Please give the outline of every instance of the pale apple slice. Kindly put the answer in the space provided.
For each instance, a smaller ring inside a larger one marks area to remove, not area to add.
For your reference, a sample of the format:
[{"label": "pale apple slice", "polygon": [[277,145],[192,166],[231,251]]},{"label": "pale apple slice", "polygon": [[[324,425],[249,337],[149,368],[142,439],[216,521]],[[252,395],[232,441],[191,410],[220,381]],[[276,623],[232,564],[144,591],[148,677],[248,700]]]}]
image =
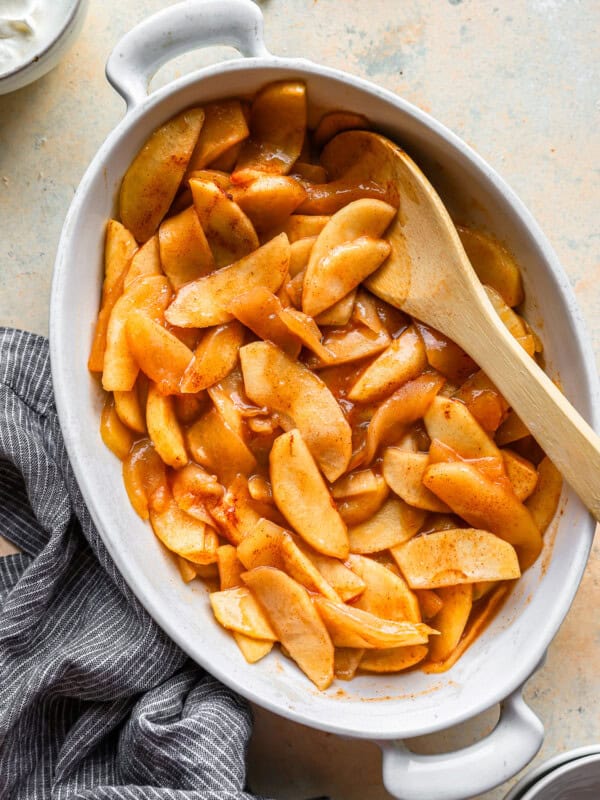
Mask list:
[{"label": "pale apple slice", "polygon": [[216,553],[219,542],[215,531],[204,523],[190,516],[180,508],[167,490],[162,488],[154,492],[149,502],[149,512],[150,520],[154,533],[167,548],[173,552],[194,563],[201,564],[207,564],[216,563],[217,558]]},{"label": "pale apple slice", "polygon": [[124,289],[127,289],[137,278],[163,274],[160,258],[160,253],[158,240],[158,236],[154,235],[145,243],[139,248],[133,257],[124,279]]},{"label": "pale apple slice", "polygon": [[429,660],[434,662],[443,661],[451,654],[458,644],[464,632],[473,605],[473,591],[470,584],[460,584],[454,586],[440,587],[438,591],[443,604],[442,608],[436,616],[431,620],[431,624],[439,631],[440,635],[431,639],[429,650]]},{"label": "pale apple slice", "polygon": [[535,339],[530,333],[530,329],[522,318],[511,308],[507,305],[501,295],[493,287],[484,285],[484,289],[502,322],[511,334],[532,357],[535,352]]},{"label": "pale apple slice", "polygon": [[154,319],[160,319],[171,298],[171,290],[167,278],[161,275],[137,279],[117,300],[111,312],[106,335],[106,349],[104,353],[102,383],[104,390],[126,391],[132,389],[139,372],[139,366],[129,348],[126,332],[126,326],[129,315],[136,310]]},{"label": "pale apple slice", "polygon": [[339,405],[326,385],[312,372],[301,364],[291,359],[273,344],[266,342],[257,342],[246,345],[239,350],[246,392],[249,398],[258,405],[287,416],[299,430],[303,439],[329,481],[333,481],[345,472],[352,454],[351,429]]},{"label": "pale apple slice", "polygon": [[280,550],[283,560],[284,569],[288,574],[311,592],[320,594],[335,602],[341,602],[341,598],[309,558],[298,545],[296,538],[284,530],[280,540]]},{"label": "pale apple slice", "polygon": [[415,508],[430,511],[444,513],[449,512],[449,507],[423,485],[423,477],[429,466],[429,456],[425,453],[416,453],[408,452],[396,447],[387,447],[384,453],[383,464],[383,475],[389,487],[406,503]]},{"label": "pale apple slice", "polygon": [[295,541],[297,545],[315,566],[326,581],[335,591],[343,602],[350,601],[359,596],[365,587],[364,581],[337,558],[323,555],[310,548],[299,536]]},{"label": "pale apple slice", "polygon": [[557,511],[562,491],[562,476],[548,457],[544,457],[538,466],[538,480],[534,491],[527,500],[526,506],[538,529],[543,533],[547,530]]},{"label": "pale apple slice", "polygon": [[193,357],[193,352],[172,333],[142,312],[134,311],[128,317],[126,327],[127,342],[129,349],[143,373],[155,383],[159,391],[164,394],[173,394],[179,391],[180,382]]},{"label": "pale apple slice", "polygon": [[155,131],[135,157],[125,175],[121,186],[119,202],[121,219],[139,242],[145,242],[154,234],[172,202],[183,177],[204,121],[204,112],[200,107],[181,112]]},{"label": "pale apple slice", "polygon": [[245,569],[249,570],[262,566],[270,566],[281,570],[285,569],[283,556],[281,550],[281,539],[286,530],[266,518],[260,518],[252,529],[237,546],[237,556]]},{"label": "pale apple slice", "polygon": [[[424,660],[428,652],[428,647],[425,645],[414,645],[410,646],[392,648],[377,650],[366,650],[359,664],[360,670],[377,673],[393,673],[402,671],[412,667]],[[431,641],[435,641],[438,637],[433,637]]]},{"label": "pale apple slice", "polygon": [[[308,365],[313,369],[319,369],[325,366],[346,364],[378,355],[390,344],[391,338],[385,329],[377,333],[361,325],[357,326],[350,325],[344,328],[331,330],[323,337],[322,344],[324,349],[322,357],[310,356],[307,360]],[[319,315],[320,320],[323,315]]]},{"label": "pale apple slice", "polygon": [[499,483],[489,479],[474,465],[464,462],[432,464],[428,467],[423,478],[424,485],[433,492],[455,512],[472,526],[490,531],[513,545],[517,549],[521,569],[524,570],[533,563],[541,551],[542,541],[540,532],[527,508],[517,499],[509,483]]},{"label": "pale apple slice", "polygon": [[352,605],[381,618],[398,621],[421,622],[421,614],[417,598],[411,590],[402,576],[395,574],[392,570],[371,558],[359,555],[351,555],[346,563],[365,582],[366,588]]},{"label": "pale apple slice", "polygon": [[464,403],[438,395],[432,402],[424,416],[425,425],[430,438],[439,440],[453,449],[461,456],[468,459],[486,457],[501,458],[500,451],[486,431],[482,428]]},{"label": "pale apple slice", "polygon": [[183,393],[195,393],[212,386],[227,376],[234,368],[238,360],[239,350],[243,343],[244,337],[244,329],[237,320],[233,321],[207,331],[197,347],[182,376],[179,390]]},{"label": "pale apple slice", "polygon": [[329,221],[331,217],[328,215],[313,215],[293,214],[282,224],[275,227],[263,236],[263,241],[267,241],[283,232],[285,232],[291,244],[301,239],[311,237],[316,237],[323,229]]},{"label": "pale apple slice", "polygon": [[361,648],[335,648],[334,663],[334,674],[336,679],[350,681],[355,675],[365,651]]},{"label": "pale apple slice", "polygon": [[368,429],[364,458],[365,465],[371,463],[380,447],[391,443],[402,435],[411,424],[422,418],[436,396],[444,385],[444,378],[437,373],[425,373],[397,389],[385,402],[380,405],[370,421]]},{"label": "pale apple slice", "polygon": [[146,405],[146,420],[148,433],[163,461],[174,468],[181,468],[189,461],[183,434],[175,413],[172,397],[163,395],[154,384],[150,384]]},{"label": "pale apple slice", "polygon": [[256,663],[271,652],[274,642],[267,640],[251,638],[236,631],[232,631],[235,640],[247,663],[253,664]]},{"label": "pale apple slice", "polygon": [[308,592],[298,583],[281,571],[270,567],[259,567],[243,574],[243,579],[264,610],[279,640],[291,657],[320,690],[324,690],[332,683],[333,675],[334,649],[326,628],[311,601]]},{"label": "pale apple slice", "polygon": [[225,493],[218,502],[210,507],[210,512],[220,531],[231,543],[237,546],[248,536],[252,534],[261,518],[273,519],[278,523],[283,523],[283,518],[272,506],[256,501],[249,495],[247,478],[239,473],[230,483]]},{"label": "pale apple slice", "polygon": [[279,318],[291,334],[297,337],[303,345],[309,349],[320,359],[326,362],[331,359],[332,355],[322,343],[322,335],[320,330],[313,318],[302,312],[293,308],[283,308],[279,313]]},{"label": "pale apple slice", "polygon": [[350,321],[354,307],[357,290],[353,290],[333,305],[315,317],[315,321],[318,325],[327,326],[346,326]]},{"label": "pale apple slice", "polygon": [[221,591],[242,586],[243,582],[241,576],[245,569],[237,554],[237,548],[229,543],[218,547],[217,552],[217,561],[220,585]]},{"label": "pale apple slice", "polygon": [[382,264],[389,255],[391,247],[387,241],[367,236],[363,236],[356,239],[340,243],[326,254],[316,266],[307,268],[304,281],[302,300],[304,312],[314,317],[329,308],[344,297]]},{"label": "pale apple slice", "polygon": [[247,175],[255,171],[283,175],[288,174],[301,153],[306,131],[306,86],[300,81],[281,81],[270,83],[258,92],[252,103],[249,123],[250,137],[244,143],[232,177],[236,180],[244,181]]},{"label": "pale apple slice", "polygon": [[189,162],[188,171],[201,170],[219,158],[230,149],[247,138],[249,132],[243,108],[239,100],[235,99],[231,99],[204,104],[205,119],[195,147]]},{"label": "pale apple slice", "polygon": [[197,464],[191,463],[176,471],[171,480],[173,496],[180,508],[189,514],[211,526],[215,524],[207,508],[224,495],[224,488],[217,480],[216,476],[211,474]]},{"label": "pale apple slice", "polygon": [[243,586],[212,593],[209,596],[211,606],[216,619],[226,629],[241,633],[251,638],[274,641],[278,638],[263,610],[247,587]]},{"label": "pale apple slice", "polygon": [[440,597],[435,591],[426,589],[415,589],[414,592],[417,597],[421,611],[424,620],[430,620],[441,610],[443,603]]},{"label": "pale apple slice", "polygon": [[422,644],[427,643],[429,635],[436,632],[426,624],[383,619],[361,609],[341,603],[335,603],[323,597],[314,596],[312,600],[324,622],[332,641],[336,647],[385,648]]},{"label": "pale apple slice", "polygon": [[313,457],[299,430],[294,429],[276,438],[270,453],[270,472],[274,498],[278,508],[293,528],[316,550],[322,554],[346,559],[349,551],[347,528],[336,509],[328,489]]},{"label": "pale apple slice", "polygon": [[116,412],[122,422],[134,432],[144,434],[146,431],[145,416],[140,399],[138,382],[131,390],[123,392],[117,391],[113,393]]},{"label": "pale apple slice", "polygon": [[389,548],[407,541],[417,533],[425,521],[426,512],[410,506],[399,498],[390,497],[373,516],[361,523],[350,527],[348,531],[351,552],[360,554],[380,552]]},{"label": "pale apple slice", "polygon": [[271,341],[294,359],[299,355],[302,345],[300,339],[281,321],[280,316],[283,309],[279,298],[264,286],[255,286],[232,299],[228,306],[228,310],[241,322],[249,328],[258,336],[264,340]]},{"label": "pale apple slice", "polygon": [[389,488],[381,475],[373,474],[374,482],[372,487],[359,494],[353,494],[337,499],[336,504],[341,517],[348,526],[358,526],[373,518],[382,507],[389,493]]},{"label": "pale apple slice", "polygon": [[193,459],[212,473],[216,474],[221,482],[226,485],[230,483],[238,473],[250,475],[256,467],[256,459],[244,441],[226,422],[216,409],[212,408],[189,428],[187,434],[187,440]]},{"label": "pale apple slice", "polygon": [[160,253],[160,262],[165,273],[176,291],[182,286],[212,271],[216,265],[207,240],[194,207],[191,206],[180,213],[165,220],[160,226],[158,234]]},{"label": "pale apple slice", "polygon": [[223,324],[232,320],[233,316],[227,309],[232,300],[239,295],[241,288],[248,289],[254,286],[263,286],[275,293],[283,282],[288,270],[290,255],[289,243],[285,234],[281,234],[249,255],[232,264],[203,277],[183,287],[165,313],[165,317],[171,324],[183,327],[206,327]]},{"label": "pale apple slice", "polygon": [[431,589],[465,583],[473,583],[485,580],[510,580],[520,577],[519,563],[513,546],[497,536],[487,531],[469,528],[440,531],[414,538],[404,544],[390,549],[411,589]]},{"label": "pale apple slice", "polygon": [[292,278],[305,270],[313,247],[317,236],[307,237],[291,242],[291,253],[289,269],[289,273]]},{"label": "pale apple slice", "polygon": [[191,177],[189,184],[193,197],[194,207],[218,269],[229,265],[252,253],[259,245],[257,234],[251,222],[238,205],[229,197],[228,193],[211,180]]},{"label": "pale apple slice", "polygon": [[158,454],[153,444],[147,439],[142,439],[135,443],[131,448],[123,462],[123,477],[125,488],[132,506],[141,518],[146,520],[149,518],[148,501],[155,491],[160,488],[166,489],[168,485],[166,471],[164,463]]},{"label": "pale apple slice", "polygon": [[536,487],[538,480],[538,473],[534,465],[529,461],[508,448],[501,451],[503,461],[506,474],[518,499],[523,502],[532,495]]},{"label": "pale apple slice", "polygon": [[460,226],[456,226],[463,246],[471,263],[481,282],[494,288],[502,297],[507,305],[511,307],[519,305],[523,299],[523,288],[519,268],[510,253],[496,240],[487,234]]},{"label": "pale apple slice", "polygon": [[250,183],[232,186],[230,193],[233,199],[250,219],[256,231],[260,234],[284,222],[303,201],[306,196],[306,192],[300,183],[291,176],[259,174]]},{"label": "pale apple slice", "polygon": [[424,371],[427,363],[425,349],[422,340],[412,325],[388,346],[362,373],[347,396],[351,401],[363,403],[378,401],[389,395],[406,382],[415,378]]}]

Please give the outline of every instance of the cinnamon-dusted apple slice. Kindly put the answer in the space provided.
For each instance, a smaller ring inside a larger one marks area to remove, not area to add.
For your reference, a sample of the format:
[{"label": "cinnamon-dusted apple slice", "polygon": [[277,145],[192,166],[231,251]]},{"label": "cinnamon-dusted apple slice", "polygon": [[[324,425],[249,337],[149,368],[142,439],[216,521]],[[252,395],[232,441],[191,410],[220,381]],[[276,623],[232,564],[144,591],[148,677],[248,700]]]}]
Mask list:
[{"label": "cinnamon-dusted apple slice", "polygon": [[349,323],[353,312],[357,291],[353,290],[329,308],[316,316],[315,321],[318,325],[329,326],[344,326]]},{"label": "cinnamon-dusted apple slice", "polygon": [[259,174],[248,183],[233,185],[229,191],[233,199],[250,219],[256,231],[260,234],[284,222],[302,202],[307,194],[301,184],[292,177],[284,175],[263,175]]},{"label": "cinnamon-dusted apple slice", "polygon": [[217,558],[216,553],[219,542],[215,530],[204,523],[192,517],[180,509],[167,488],[161,487],[154,492],[149,501],[149,510],[150,520],[154,533],[167,548],[173,552],[194,563],[201,564],[207,564],[216,563]]},{"label": "cinnamon-dusted apple slice", "polygon": [[473,590],[471,584],[460,584],[453,586],[442,587],[438,589],[439,596],[443,604],[442,608],[430,622],[441,634],[437,637],[433,637],[430,643],[429,654],[429,660],[433,662],[443,661],[451,654],[458,644],[464,632],[473,604]]},{"label": "cinnamon-dusted apple slice", "polygon": [[250,220],[242,210],[230,197],[228,193],[213,180],[193,177],[189,181],[196,213],[209,245],[217,268],[221,268],[237,261],[255,250],[259,245],[257,234]]},{"label": "cinnamon-dusted apple slice", "polygon": [[518,552],[521,569],[524,570],[533,563],[541,551],[542,541],[540,532],[527,508],[517,498],[507,480],[501,483],[488,479],[475,465],[465,462],[431,464],[423,475],[423,484],[472,526],[485,530],[491,531],[514,546]]},{"label": "cinnamon-dusted apple slice", "polygon": [[323,555],[308,546],[299,536],[295,541],[297,545],[316,567],[326,581],[334,590],[343,602],[350,601],[359,596],[365,587],[364,581],[337,558]]},{"label": "cinnamon-dusted apple slice", "polygon": [[348,536],[346,526],[336,509],[328,489],[313,457],[299,430],[294,429],[276,438],[270,454],[270,472],[274,498],[278,508],[291,525],[314,549],[323,554],[345,559],[349,552]]},{"label": "cinnamon-dusted apple slice", "polygon": [[249,123],[250,137],[243,144],[232,178],[243,182],[248,175],[255,171],[283,175],[289,173],[294,163],[300,155],[306,134],[306,86],[300,81],[282,81],[271,83],[257,93],[252,103]]},{"label": "cinnamon-dusted apple slice", "polygon": [[188,458],[182,431],[176,416],[172,397],[163,395],[158,389],[155,384],[151,384],[148,393],[146,408],[146,421],[149,436],[154,443],[157,451],[165,463],[175,468],[181,468],[187,464]]},{"label": "cinnamon-dusted apple slice", "polygon": [[404,578],[396,574],[389,568],[371,558],[359,555],[351,555],[346,564],[364,580],[366,587],[357,600],[353,602],[354,607],[367,611],[379,617],[398,621],[421,622],[421,614],[417,598],[408,586]]},{"label": "cinnamon-dusted apple slice", "polygon": [[285,232],[291,244],[300,239],[317,236],[320,233],[330,220],[330,215],[315,215],[293,214],[283,223],[264,234],[263,241],[267,241],[279,234]]},{"label": "cinnamon-dusted apple slice", "polygon": [[347,397],[352,401],[364,403],[378,401],[390,394],[406,382],[415,378],[424,371],[427,363],[424,344],[412,325],[388,346],[366,369],[352,387]]},{"label": "cinnamon-dusted apple slice", "polygon": [[426,512],[410,506],[398,497],[390,497],[374,515],[360,524],[351,526],[348,532],[351,552],[360,554],[380,552],[409,540],[419,531],[425,519]]},{"label": "cinnamon-dusted apple slice", "polygon": [[369,130],[371,127],[369,120],[363,115],[347,111],[333,111],[325,114],[320,120],[315,130],[313,137],[316,147],[321,148],[338,134],[344,131],[356,129]]},{"label": "cinnamon-dusted apple slice", "polygon": [[382,476],[370,470],[360,470],[348,474],[334,483],[332,487],[332,495],[336,500],[339,513],[348,526],[357,526],[372,518],[380,510],[386,499],[389,492],[388,486]]},{"label": "cinnamon-dusted apple slice", "polygon": [[345,296],[380,266],[390,253],[390,246],[387,241],[369,236],[362,236],[353,240],[342,242],[328,252],[317,264],[307,268],[304,281],[302,300],[304,312],[314,317],[329,308]]},{"label": "cinnamon-dusted apple slice", "polygon": [[[538,473],[534,465],[529,461],[508,448],[501,451],[503,461],[506,474],[518,499],[523,502],[532,495],[536,487],[538,480]],[[541,529],[541,525],[537,527]]]},{"label": "cinnamon-dusted apple slice", "polygon": [[263,286],[275,293],[282,284],[288,269],[290,256],[289,243],[285,234],[281,234],[250,254],[233,263],[182,287],[165,313],[165,317],[172,325],[203,328],[222,324],[232,320],[233,316],[227,309],[232,300],[239,295],[241,287],[248,289],[254,286]]},{"label": "cinnamon-dusted apple slice", "polygon": [[145,242],[153,235],[171,205],[184,174],[204,121],[204,112],[200,107],[181,112],[155,131],[138,153],[125,174],[121,187],[119,202],[121,219],[139,242]]},{"label": "cinnamon-dusted apple slice", "polygon": [[430,438],[439,440],[450,447],[464,458],[474,458],[489,457],[500,458],[500,452],[495,443],[488,434],[480,425],[463,402],[438,395],[431,403],[424,416],[425,425]]},{"label": "cinnamon-dusted apple slice", "polygon": [[128,391],[119,391],[113,392],[116,413],[124,424],[137,433],[145,434],[146,430],[145,415],[140,396],[141,392],[138,378],[138,380],[132,389]]},{"label": "cinnamon-dusted apple slice", "polygon": [[171,289],[167,278],[163,276],[152,276],[138,279],[118,298],[111,312],[106,335],[106,348],[104,354],[102,382],[104,390],[125,391],[132,389],[139,372],[139,366],[129,347],[126,332],[126,326],[129,315],[134,312],[139,311],[154,319],[160,319],[171,297]]},{"label": "cinnamon-dusted apple slice", "polygon": [[167,476],[165,466],[151,441],[147,439],[141,439],[133,445],[123,463],[123,477],[126,490],[131,504],[140,517],[145,520],[149,519],[148,504],[149,499],[158,488],[167,487]]},{"label": "cinnamon-dusted apple slice", "polygon": [[205,119],[196,144],[188,165],[188,172],[202,169],[218,159],[232,147],[246,139],[249,132],[243,108],[239,100],[232,99],[204,104]]},{"label": "cinnamon-dusted apple slice", "polygon": [[188,428],[187,441],[194,460],[218,476],[222,483],[227,484],[239,473],[246,475],[250,474],[256,467],[256,459],[242,438],[223,418],[214,407]]},{"label": "cinnamon-dusted apple slice", "polygon": [[332,641],[336,647],[388,648],[427,643],[429,635],[436,631],[423,623],[417,623],[384,619],[361,609],[341,603],[335,603],[323,597],[314,596],[312,600],[324,622]]},{"label": "cinnamon-dusted apple slice", "polygon": [[264,406],[285,416],[301,433],[303,439],[328,480],[333,481],[344,473],[350,460],[352,451],[351,429],[333,395],[321,379],[301,364],[291,359],[270,342],[255,342],[240,348],[240,357],[246,392],[249,398],[259,406]]},{"label": "cinnamon-dusted apple slice", "polygon": [[[399,672],[410,668],[423,661],[428,652],[428,647],[424,645],[407,646],[378,650],[366,650],[359,663],[359,668],[365,671],[379,673],[390,673]],[[436,641],[437,637],[432,637],[431,642]]]},{"label": "cinnamon-dusted apple slice", "polygon": [[215,266],[214,258],[194,207],[190,206],[182,212],[163,221],[159,228],[158,235],[160,254],[160,260],[162,268],[176,290],[182,286],[213,270]]},{"label": "cinnamon-dusted apple slice", "polygon": [[283,308],[279,298],[264,286],[256,286],[235,297],[228,305],[228,310],[241,322],[261,338],[273,342],[294,360],[298,356],[302,347],[302,341],[279,319]]},{"label": "cinnamon-dusted apple slice", "polygon": [[172,333],[142,312],[135,311],[128,316],[126,328],[128,346],[143,373],[155,383],[159,391],[164,394],[173,394],[178,392],[181,379],[193,358],[193,352]]},{"label": "cinnamon-dusted apple slice", "polygon": [[490,580],[511,580],[519,577],[521,573],[515,550],[512,545],[487,531],[468,528],[459,528],[452,530],[439,531],[414,538],[406,543],[391,549],[392,554],[411,588],[416,589],[435,589],[460,583],[471,583]]},{"label": "cinnamon-dusted apple slice", "polygon": [[538,467],[538,480],[534,491],[527,500],[526,506],[530,514],[541,533],[546,531],[555,515],[559,504],[562,488],[562,476],[548,457],[544,457]]},{"label": "cinnamon-dusted apple slice", "polygon": [[383,475],[389,487],[406,503],[415,508],[430,511],[444,513],[449,511],[448,506],[443,502],[423,484],[423,477],[429,465],[429,456],[425,453],[415,453],[406,451],[396,447],[387,447],[384,453],[383,464]]},{"label": "cinnamon-dusted apple slice", "polygon": [[101,437],[105,445],[122,461],[126,458],[131,449],[135,440],[135,436],[131,429],[124,424],[116,413],[114,399],[111,395],[107,395],[101,415],[100,428]]},{"label": "cinnamon-dusted apple slice", "polygon": [[323,621],[311,602],[308,592],[299,584],[283,572],[271,567],[259,567],[241,575],[243,579],[265,612],[279,640],[291,657],[320,690],[324,690],[330,685],[333,679],[334,648]]},{"label": "cinnamon-dusted apple slice", "polygon": [[485,233],[460,226],[456,226],[463,246],[471,263],[481,282],[494,288],[502,297],[505,303],[511,307],[519,305],[523,299],[523,289],[519,269],[510,253],[497,241]]},{"label": "cinnamon-dusted apple slice", "polygon": [[365,652],[363,648],[335,648],[334,663],[334,674],[337,679],[349,681],[354,677],[358,668],[360,662]]},{"label": "cinnamon-dusted apple slice", "polygon": [[241,633],[249,637],[265,640],[276,641],[277,637],[260,605],[256,601],[249,589],[243,586],[212,592],[209,597],[213,612],[218,622],[227,629]]},{"label": "cinnamon-dusted apple slice", "polygon": [[140,247],[133,257],[124,279],[124,289],[127,289],[137,278],[163,274],[160,258],[160,254],[158,238],[156,234]]},{"label": "cinnamon-dusted apple slice", "polygon": [[183,393],[195,393],[212,386],[227,376],[234,368],[238,360],[239,351],[244,339],[244,331],[237,319],[207,331],[197,347],[182,377],[179,390]]}]

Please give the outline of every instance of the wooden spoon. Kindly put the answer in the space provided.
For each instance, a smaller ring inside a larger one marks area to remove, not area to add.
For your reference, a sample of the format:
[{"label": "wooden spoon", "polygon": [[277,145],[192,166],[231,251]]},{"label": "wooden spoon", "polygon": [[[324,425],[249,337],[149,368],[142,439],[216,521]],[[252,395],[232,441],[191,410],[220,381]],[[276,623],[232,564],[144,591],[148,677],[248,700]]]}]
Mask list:
[{"label": "wooden spoon", "polygon": [[377,164],[377,173],[370,177],[384,184],[389,197],[396,187],[400,202],[399,212],[389,237],[393,250],[387,262],[367,282],[368,288],[384,300],[437,329],[460,345],[481,367],[494,383],[565,478],[596,518],[600,521],[600,438],[573,408],[551,380],[510,334],[496,313],[468,259],[450,216],[436,192],[419,168],[400,148],[384,137],[370,132],[354,131],[335,137],[346,155],[354,153],[372,165]]}]

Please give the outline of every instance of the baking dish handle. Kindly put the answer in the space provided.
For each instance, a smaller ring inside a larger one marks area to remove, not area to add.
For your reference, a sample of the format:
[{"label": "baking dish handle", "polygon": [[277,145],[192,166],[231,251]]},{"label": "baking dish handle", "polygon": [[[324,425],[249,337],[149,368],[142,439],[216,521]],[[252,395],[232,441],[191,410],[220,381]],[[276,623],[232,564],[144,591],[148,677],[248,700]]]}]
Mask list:
[{"label": "baking dish handle", "polygon": [[463,800],[483,793],[509,779],[529,763],[538,751],[543,741],[544,729],[541,722],[523,699],[521,686],[502,703],[499,721],[494,729],[487,737],[473,745],[454,752],[432,755],[421,755],[413,753],[401,742],[378,742],[383,754],[383,781],[386,788],[397,800]]},{"label": "baking dish handle", "polygon": [[186,0],[162,10],[146,19],[125,35],[113,50],[107,62],[106,73],[109,82],[124,99],[129,111],[146,99],[150,80],[162,65],[179,55],[192,50],[212,45],[231,45],[243,55],[249,57],[270,56],[263,39],[263,19],[261,11],[252,0]]}]

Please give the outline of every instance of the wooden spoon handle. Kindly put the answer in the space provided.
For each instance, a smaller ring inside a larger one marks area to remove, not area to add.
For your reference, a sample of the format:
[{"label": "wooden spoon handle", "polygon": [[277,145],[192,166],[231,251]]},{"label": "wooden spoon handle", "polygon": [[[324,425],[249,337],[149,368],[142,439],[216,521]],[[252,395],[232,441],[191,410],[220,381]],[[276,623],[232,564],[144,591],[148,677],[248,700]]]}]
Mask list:
[{"label": "wooden spoon handle", "polygon": [[533,436],[597,520],[600,521],[600,438],[572,406],[552,381],[507,330],[486,298],[482,298],[480,308],[475,304],[469,310],[470,323],[467,337],[459,331],[453,331],[452,336],[477,363],[484,364],[486,373],[518,415],[525,423]]}]

